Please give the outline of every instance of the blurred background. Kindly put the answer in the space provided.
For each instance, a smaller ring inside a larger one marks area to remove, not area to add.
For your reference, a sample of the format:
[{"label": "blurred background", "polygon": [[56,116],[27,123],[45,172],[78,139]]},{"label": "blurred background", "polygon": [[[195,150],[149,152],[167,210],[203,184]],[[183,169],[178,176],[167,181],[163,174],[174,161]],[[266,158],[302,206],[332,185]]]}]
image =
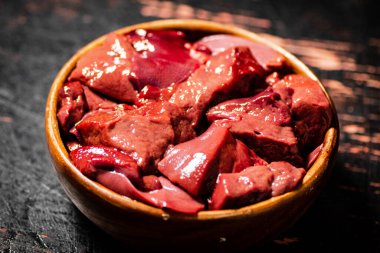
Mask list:
[{"label": "blurred background", "polygon": [[242,27],[257,33],[278,44],[296,55],[314,71],[331,94],[339,115],[341,131],[339,152],[332,175],[325,190],[308,212],[288,231],[271,242],[255,250],[259,252],[380,252],[380,58],[380,21],[378,13],[378,2],[366,0],[328,1],[266,1],[262,0],[242,1],[213,0],[207,1],[185,0],[181,1],[133,0],[129,1],[115,0],[92,1],[70,0],[52,0],[14,1],[0,0],[0,252],[140,252],[136,249],[124,248],[84,217],[69,200],[60,186],[50,163],[44,139],[44,111],[45,101],[51,84],[62,65],[80,48],[94,39],[113,30],[136,23],[167,18],[190,18],[210,20]]}]

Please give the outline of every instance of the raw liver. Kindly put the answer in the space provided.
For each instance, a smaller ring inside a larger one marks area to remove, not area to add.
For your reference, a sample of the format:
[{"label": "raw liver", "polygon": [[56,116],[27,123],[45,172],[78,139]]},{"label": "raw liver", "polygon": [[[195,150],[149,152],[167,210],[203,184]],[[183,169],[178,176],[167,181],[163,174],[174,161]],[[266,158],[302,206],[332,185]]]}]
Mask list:
[{"label": "raw liver", "polygon": [[220,156],[223,156],[223,149],[230,148],[227,146],[234,145],[235,140],[232,137],[227,128],[212,125],[208,130],[201,135],[187,142],[182,143],[173,147],[166,152],[165,156],[158,164],[158,170],[172,182],[180,186],[192,195],[198,197],[211,193],[221,166],[223,171],[229,170],[224,166],[232,166],[233,160],[231,159],[223,161],[223,166],[220,162]]},{"label": "raw liver", "polygon": [[194,138],[194,133],[187,119],[181,120],[180,113],[180,109],[169,103],[158,102],[156,103],[151,103],[137,109],[125,110],[110,110],[94,111],[89,113],[76,125],[76,129],[79,133],[80,137],[85,144],[90,145],[102,145],[115,147],[126,152],[134,158],[145,173],[151,173],[155,171],[155,165],[162,157],[168,145],[176,142],[187,140],[186,138]]},{"label": "raw liver", "polygon": [[58,97],[58,107],[59,107],[57,115],[58,121],[63,131],[67,133],[74,125],[77,122],[82,118],[85,113],[87,109],[86,100],[85,102],[83,88],[79,82],[66,82],[62,87],[59,92]]},{"label": "raw liver", "polygon": [[187,114],[192,121],[194,126],[198,124],[203,114],[208,107],[222,101],[226,100],[234,94],[247,94],[262,84],[261,82],[265,72],[252,56],[247,47],[234,47],[210,58],[207,63],[199,68],[184,82],[179,84],[175,92],[172,96],[169,101],[184,109]]},{"label": "raw liver", "polygon": [[213,210],[233,208],[237,208],[258,202],[272,196],[278,196],[294,189],[300,182],[306,173],[303,168],[297,168],[286,162],[273,162],[265,166],[255,166],[249,167],[238,173],[223,173],[219,174],[215,188],[210,201],[209,202],[209,208]]},{"label": "raw liver", "polygon": [[210,109],[207,115],[209,121],[219,125],[229,127],[230,132],[236,137],[242,140],[260,156],[270,162],[283,160],[291,162],[297,165],[303,164],[302,157],[298,154],[297,140],[290,125],[291,121],[290,113],[287,106],[280,98],[279,94],[275,93],[269,86],[269,88],[255,96],[247,98],[237,99],[224,102]]},{"label": "raw liver", "polygon": [[204,37],[195,44],[199,46],[206,46],[214,55],[224,51],[232,47],[241,46],[248,46],[252,54],[259,64],[267,71],[275,69],[283,69],[286,65],[286,59],[280,54],[274,50],[264,44],[256,42],[236,36],[223,34],[213,35]]},{"label": "raw liver", "polygon": [[303,154],[310,152],[323,142],[324,134],[330,125],[332,118],[332,112],[327,98],[317,82],[307,77],[297,74],[285,76],[281,81],[274,83],[273,88],[276,92],[280,93],[283,100],[287,100],[291,109],[294,122],[295,133],[299,140],[299,146],[301,149]]},{"label": "raw liver", "polygon": [[135,53],[132,46],[125,36],[110,33],[106,38],[103,44],[93,49],[80,58],[75,69],[74,69],[69,77],[69,80],[78,80],[100,93],[120,101],[127,102],[134,102],[136,98],[136,93],[131,82],[130,69],[132,65],[132,58]]}]

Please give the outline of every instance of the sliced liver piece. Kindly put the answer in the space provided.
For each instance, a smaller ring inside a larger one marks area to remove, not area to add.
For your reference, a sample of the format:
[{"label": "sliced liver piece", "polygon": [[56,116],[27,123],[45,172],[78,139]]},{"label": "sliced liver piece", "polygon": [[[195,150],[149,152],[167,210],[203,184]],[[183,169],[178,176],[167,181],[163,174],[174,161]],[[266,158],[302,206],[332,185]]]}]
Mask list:
[{"label": "sliced liver piece", "polygon": [[157,177],[162,188],[147,192],[140,191],[136,188],[125,175],[114,171],[102,171],[97,174],[96,181],[108,188],[120,194],[131,198],[157,207],[170,209],[178,212],[190,214],[195,214],[204,209],[204,204],[196,200],[180,188],[171,183],[170,181],[163,177]]},{"label": "sliced liver piece", "polygon": [[290,125],[291,119],[289,110],[286,104],[280,100],[280,96],[269,88],[253,97],[227,101],[210,109],[207,115],[209,121],[214,122],[218,125],[229,127],[231,133],[244,142],[260,156],[269,162],[285,160],[300,166],[303,163],[302,158],[298,153],[297,140]]},{"label": "sliced liver piece", "polygon": [[231,173],[236,173],[241,171],[249,167],[257,165],[267,165],[268,163],[257,155],[253,150],[248,148],[244,143],[239,140],[236,140],[235,158],[232,170]]},{"label": "sliced liver piece", "polygon": [[273,89],[279,93],[280,93],[284,100],[288,100],[292,113],[293,119],[295,123],[294,130],[295,128],[295,133],[299,140],[299,146],[301,149],[302,153],[307,154],[323,142],[324,135],[331,123],[332,117],[332,111],[328,99],[317,82],[307,77],[297,74],[285,76],[285,78],[273,85]]},{"label": "sliced liver piece", "polygon": [[307,169],[309,169],[314,163],[317,159],[323,148],[323,143],[318,146],[312,151],[308,154],[306,158],[307,162],[306,170]]},{"label": "sliced liver piece", "polygon": [[219,156],[225,156],[223,149],[228,150],[235,140],[232,137],[227,128],[212,125],[208,130],[201,135],[187,142],[182,143],[173,147],[166,152],[165,156],[158,164],[158,170],[172,182],[180,186],[192,195],[196,197],[204,196],[210,193],[214,186],[220,169],[225,170],[231,170],[226,167],[232,166],[233,160],[229,158],[228,161],[224,160],[222,164],[219,164],[221,160]]},{"label": "sliced liver piece", "polygon": [[219,174],[216,185],[209,204],[209,209],[214,210],[232,208],[238,208],[247,205],[252,204],[270,197],[271,196],[278,196],[292,190],[300,183],[306,172],[303,168],[297,168],[286,162],[273,162],[268,165],[259,166],[261,165],[249,167],[238,173],[223,173]]},{"label": "sliced liver piece", "polygon": [[264,70],[255,60],[247,47],[233,47],[217,55],[211,57],[207,63],[199,68],[184,82],[179,84],[175,92],[172,96],[169,101],[183,108],[195,126],[199,123],[201,117],[208,107],[227,99],[234,94],[247,94],[260,85],[264,74]]},{"label": "sliced liver piece", "polygon": [[162,186],[160,182],[159,177],[158,177],[154,175],[148,175],[143,177],[142,176],[140,188],[142,188],[143,191],[149,191],[158,190],[162,188]]},{"label": "sliced liver piece", "polygon": [[[192,138],[194,133],[189,123],[186,125],[185,121],[180,121],[180,117],[177,117],[180,113],[178,108],[168,102],[164,103],[158,102],[156,103],[151,103],[137,109],[129,110],[99,111],[94,111],[89,113],[76,125],[76,129],[84,143],[88,145],[102,145],[115,147],[126,152],[134,158],[145,173],[153,173],[155,170],[155,165],[162,157],[169,144],[175,143],[176,140],[180,141],[185,138]],[[181,125],[183,130],[179,129]]]},{"label": "sliced liver piece", "polygon": [[240,120],[246,117],[251,117],[257,121],[266,122],[270,124],[274,124],[280,126],[290,126],[291,120],[291,115],[288,107],[281,99],[280,95],[272,90],[271,86],[262,92],[252,97],[229,100],[219,104],[210,109],[207,113],[207,118],[209,122],[221,119],[226,119],[236,121]]},{"label": "sliced liver piece", "polygon": [[238,173],[221,173],[218,177],[216,185],[209,204],[209,209],[214,210],[234,208],[238,208],[247,205],[252,204],[267,198],[270,197],[272,190],[271,185],[274,178],[273,174],[267,166],[253,166],[255,167],[250,167]]},{"label": "sliced liver piece", "polygon": [[170,85],[179,83],[187,79],[193,71],[199,67],[200,65],[199,61],[191,57],[189,48],[189,44],[184,33],[180,31],[166,30],[147,30],[139,29],[126,34],[125,35],[131,42],[136,52],[133,58],[133,64],[131,71],[135,75],[134,83],[137,90],[141,90],[146,85],[150,85],[154,87],[164,88]]},{"label": "sliced liver piece", "polygon": [[58,97],[58,101],[59,107],[57,115],[58,121],[63,131],[67,133],[83,116],[86,112],[87,108],[86,102],[84,98],[84,92],[80,82],[66,82],[62,87],[59,92]]},{"label": "sliced liver piece", "polygon": [[88,87],[87,86],[83,86],[83,88],[87,104],[90,111],[101,109],[112,109],[118,106],[118,104],[107,99],[103,97],[102,97],[94,92]]},{"label": "sliced liver piece", "polygon": [[75,69],[74,69],[69,77],[69,80],[78,80],[100,93],[120,101],[127,102],[134,102],[136,98],[136,93],[130,79],[132,78],[130,69],[132,64],[132,59],[135,52],[130,42],[124,36],[111,33],[107,37],[103,44],[93,49],[80,58]]},{"label": "sliced liver piece", "polygon": [[248,46],[251,52],[254,57],[263,68],[267,71],[275,69],[280,69],[286,66],[286,59],[279,53],[262,43],[254,42],[250,40],[232,35],[219,34],[203,37],[202,39],[195,43],[195,45],[204,46],[211,50],[213,55],[214,55],[229,49],[229,48],[239,46]]},{"label": "sliced liver piece", "polygon": [[74,150],[70,152],[70,156],[75,166],[85,175],[89,177],[94,178],[99,170],[115,171],[124,175],[130,179],[135,184],[140,182],[140,178],[139,171],[137,164],[130,156],[117,149],[113,148],[98,146],[84,146]]},{"label": "sliced liver piece", "polygon": [[[181,189],[173,184],[168,180],[163,177],[147,176],[140,178],[138,167],[135,161],[128,155],[114,148],[95,146],[83,146],[71,152],[70,156],[75,166],[85,175],[94,179],[101,184],[110,189],[118,193],[126,196],[158,207],[171,209],[175,211],[192,214],[204,209],[204,205],[194,199]],[[143,187],[146,192],[139,190],[137,186]]]},{"label": "sliced liver piece", "polygon": [[306,172],[303,168],[297,168],[289,163],[281,161],[282,162],[273,162],[268,165],[274,176],[274,179],[272,185],[272,191],[271,196],[278,196],[289,191],[293,190],[300,182],[303,178]]}]

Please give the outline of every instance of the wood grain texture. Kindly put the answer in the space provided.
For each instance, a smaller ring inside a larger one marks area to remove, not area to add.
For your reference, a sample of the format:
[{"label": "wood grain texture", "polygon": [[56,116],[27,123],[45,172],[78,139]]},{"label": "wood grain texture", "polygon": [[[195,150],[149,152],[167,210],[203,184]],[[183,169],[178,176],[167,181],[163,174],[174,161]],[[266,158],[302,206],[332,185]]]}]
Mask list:
[{"label": "wood grain texture", "polygon": [[270,252],[355,252],[380,252],[380,123],[380,42],[379,19],[376,13],[376,1],[313,1],[306,4],[302,1],[150,1],[145,0],[125,1],[116,0],[87,2],[77,0],[19,1],[0,1],[0,252],[106,252],[117,251],[140,252],[136,249],[124,248],[86,219],[66,197],[51,167],[45,143],[43,129],[45,100],[52,81],[64,62],[78,49],[100,35],[124,26],[160,18],[197,18],[235,24],[265,36],[296,55],[313,69],[328,89],[336,105],[341,126],[340,150],[332,176],[327,187],[322,195],[302,219],[291,229],[282,236],[258,250]]}]

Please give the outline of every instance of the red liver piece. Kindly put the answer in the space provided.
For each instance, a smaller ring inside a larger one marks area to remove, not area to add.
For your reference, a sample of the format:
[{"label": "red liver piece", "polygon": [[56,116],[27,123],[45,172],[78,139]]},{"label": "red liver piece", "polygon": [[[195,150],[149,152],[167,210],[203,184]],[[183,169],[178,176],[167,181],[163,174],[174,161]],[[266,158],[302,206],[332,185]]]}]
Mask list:
[{"label": "red liver piece", "polygon": [[286,59],[280,54],[274,50],[265,45],[261,43],[254,42],[250,40],[235,36],[229,35],[219,34],[221,35],[213,35],[204,37],[196,43],[195,42],[195,46],[199,46],[203,45],[210,49],[214,55],[224,51],[230,48],[240,46],[244,46],[249,47],[252,54],[259,64],[267,71],[284,68],[286,65]]},{"label": "red liver piece", "polygon": [[133,64],[131,71],[135,76],[134,82],[137,90],[141,90],[146,85],[162,88],[166,87],[172,84],[179,83],[187,79],[192,72],[199,67],[200,63],[195,59],[190,56],[189,44],[183,32],[168,30],[147,30],[139,29],[125,35],[131,42],[136,52],[133,59]]},{"label": "red liver piece", "polygon": [[194,134],[189,121],[182,120],[179,116],[180,112],[176,106],[166,102],[154,102],[146,105],[137,109],[127,110],[94,111],[87,114],[83,118],[75,127],[81,138],[86,145],[102,145],[115,147],[126,152],[135,159],[144,172],[149,174],[154,172],[156,164],[162,157],[169,144],[175,143],[176,140],[180,142],[184,138],[193,138]]},{"label": "red liver piece", "polygon": [[267,166],[253,166],[255,167],[250,167],[238,173],[221,173],[218,178],[216,185],[209,204],[209,209],[212,210],[236,208],[255,203],[264,199],[270,197],[272,189],[271,190],[271,185],[274,179],[273,173],[271,171]]},{"label": "red liver piece", "polygon": [[238,173],[223,173],[219,174],[216,185],[209,204],[209,209],[214,210],[232,208],[237,208],[258,202],[272,196],[278,196],[294,189],[300,182],[306,173],[303,168],[297,168],[286,162],[273,162],[265,166],[256,165],[258,166],[249,167]]},{"label": "red liver piece", "polygon": [[[208,130],[198,137],[186,142],[179,144],[168,150],[164,158],[158,164],[158,170],[172,182],[180,186],[192,195],[198,197],[206,195],[211,191],[215,183],[218,174],[220,170],[227,171],[231,171],[231,167],[233,163],[233,158],[227,156],[232,147],[234,149],[235,142],[227,128],[212,125]],[[228,158],[223,160],[221,156]],[[223,163],[219,164],[220,160]]]},{"label": "red liver piece", "polygon": [[236,137],[243,141],[260,156],[267,161],[274,161],[285,160],[293,163],[299,165],[303,163],[302,159],[298,152],[297,140],[290,125],[291,119],[289,109],[285,103],[281,101],[280,96],[270,88],[252,97],[227,101],[216,106],[210,109],[207,115],[208,120],[218,125],[229,127],[231,133]]},{"label": "red liver piece", "polygon": [[101,109],[112,109],[118,106],[119,105],[95,93],[89,88],[87,86],[83,86],[83,88],[87,104],[90,111]]},{"label": "red liver piece", "polygon": [[268,165],[274,176],[274,179],[272,183],[272,191],[271,196],[278,196],[289,191],[293,190],[300,182],[306,173],[306,171],[302,168],[297,168],[290,164],[286,162],[280,161],[282,162],[273,162]]},{"label": "red liver piece", "polygon": [[141,185],[140,187],[141,187],[143,191],[149,191],[158,190],[162,188],[162,186],[158,177],[154,175],[149,175],[142,177]]},{"label": "red liver piece", "polygon": [[318,146],[312,151],[308,154],[306,158],[307,162],[307,164],[306,168],[309,169],[314,163],[318,157],[320,153],[321,152],[323,147],[323,143]]},{"label": "red liver piece", "polygon": [[[121,151],[113,148],[97,146],[85,146],[76,149],[69,154],[75,166],[85,175],[95,179],[98,182],[108,188],[118,193],[160,208],[166,208],[185,213],[196,213],[204,208],[203,204],[195,200],[185,192],[162,177],[150,176],[140,177],[138,167],[135,161],[129,156]],[[144,191],[139,190],[136,186],[140,186]]]},{"label": "red liver piece", "polygon": [[237,121],[247,117],[251,117],[255,120],[280,126],[290,126],[291,120],[291,115],[288,107],[281,99],[280,95],[272,90],[271,86],[262,92],[252,97],[230,100],[217,105],[210,109],[207,113],[207,117],[210,122],[221,119],[227,119]]},{"label": "red liver piece", "polygon": [[73,162],[78,169],[86,176],[94,178],[99,171],[99,170],[114,171],[120,173],[129,178],[132,182],[137,183],[140,181],[139,177],[139,172],[137,164],[130,156],[114,148],[105,147],[99,146],[84,146],[76,149],[70,152],[70,156]]},{"label": "red liver piece", "polygon": [[132,59],[135,53],[134,49],[126,37],[112,33],[108,35],[104,43],[100,46],[93,49],[80,58],[75,69],[74,69],[69,77],[69,80],[78,80],[100,93],[120,101],[127,102],[133,102],[136,98],[136,94],[132,82],[133,76],[130,71],[132,63]]},{"label": "red liver piece", "polygon": [[194,214],[204,209],[204,204],[194,199],[184,191],[170,182],[170,181],[163,177],[158,177],[159,183],[161,184],[161,188],[146,192],[141,191],[136,188],[125,175],[114,171],[104,171],[97,174],[96,180],[101,184],[110,189],[118,193],[131,198],[157,207],[170,209],[178,212],[190,214]]},{"label": "red liver piece", "polygon": [[295,133],[299,140],[299,145],[301,149],[302,153],[306,154],[314,149],[322,143],[326,131],[331,124],[332,114],[331,108],[328,100],[318,83],[318,82],[301,75],[296,74],[292,75],[289,75],[280,81],[274,84],[273,88],[276,92],[280,93],[282,98],[289,101],[289,105],[291,109],[295,123],[294,130],[295,128]]},{"label": "red liver piece", "polygon": [[[249,167],[257,165],[267,165],[268,163],[257,155],[253,150],[248,148],[244,143],[238,140],[236,140],[236,144],[235,159],[233,167],[231,173],[236,173],[241,171]],[[229,156],[233,155],[230,152]]]},{"label": "red liver piece", "polygon": [[179,84],[175,92],[172,96],[169,101],[183,108],[192,121],[194,126],[198,124],[200,119],[207,108],[212,105],[227,99],[234,94],[247,94],[262,84],[262,79],[264,75],[264,70],[255,60],[247,47],[234,47],[214,56],[210,57],[206,64],[200,67],[184,82]]},{"label": "red liver piece", "polygon": [[63,131],[68,132],[74,125],[76,123],[82,118],[86,111],[87,107],[86,102],[84,98],[84,92],[82,87],[79,82],[66,82],[62,87],[59,92],[58,97],[58,101],[59,107],[57,115],[58,121]]}]

